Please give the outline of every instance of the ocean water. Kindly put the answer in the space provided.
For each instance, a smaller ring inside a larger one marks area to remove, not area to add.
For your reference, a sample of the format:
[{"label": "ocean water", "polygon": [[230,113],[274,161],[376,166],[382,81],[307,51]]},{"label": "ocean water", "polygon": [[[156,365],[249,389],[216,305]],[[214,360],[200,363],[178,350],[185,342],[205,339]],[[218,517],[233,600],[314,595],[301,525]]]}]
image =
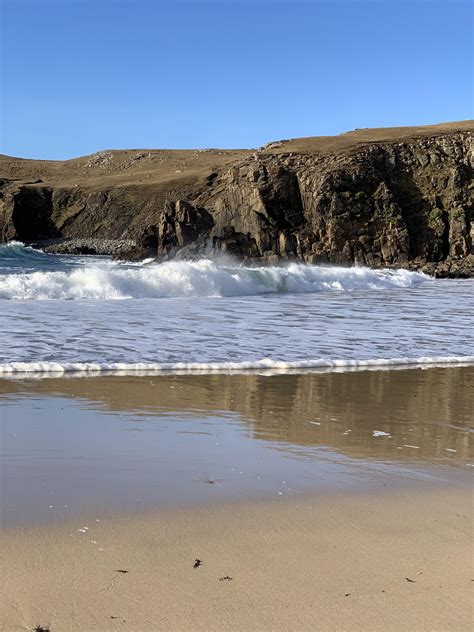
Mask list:
[{"label": "ocean water", "polygon": [[436,280],[416,271],[314,266],[294,262],[282,267],[249,267],[227,260],[176,261],[159,264],[149,261],[136,264],[117,263],[108,258],[49,255],[14,242],[0,247],[0,374],[42,376],[63,373],[148,373],[168,371],[214,371],[257,370],[277,372],[311,370],[345,370],[357,368],[457,364],[474,364],[474,282],[470,280]]}]

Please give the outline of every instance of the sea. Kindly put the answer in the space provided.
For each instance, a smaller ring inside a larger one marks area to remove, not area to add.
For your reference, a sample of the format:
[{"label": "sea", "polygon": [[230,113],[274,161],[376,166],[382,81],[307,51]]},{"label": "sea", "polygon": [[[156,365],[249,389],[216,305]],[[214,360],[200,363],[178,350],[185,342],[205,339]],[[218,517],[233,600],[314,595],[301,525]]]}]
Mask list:
[{"label": "sea", "polygon": [[213,372],[256,371],[271,372],[330,371],[474,364],[474,282],[470,280],[436,280],[418,271],[318,266],[292,262],[279,266],[254,267],[224,258],[183,261],[123,263],[107,257],[51,255],[16,242],[0,246],[0,375],[38,377],[99,374],[140,375],[167,372]]}]

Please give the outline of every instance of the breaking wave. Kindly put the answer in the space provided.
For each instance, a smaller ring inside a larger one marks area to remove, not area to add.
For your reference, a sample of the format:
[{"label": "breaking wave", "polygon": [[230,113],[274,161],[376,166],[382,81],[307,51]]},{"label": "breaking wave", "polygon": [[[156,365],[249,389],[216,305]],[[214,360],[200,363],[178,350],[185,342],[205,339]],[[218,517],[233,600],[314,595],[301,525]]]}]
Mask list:
[{"label": "breaking wave", "polygon": [[[184,297],[222,297],[293,293],[314,293],[332,291],[374,290],[414,287],[431,279],[422,273],[403,270],[374,270],[366,268],[321,267],[299,263],[292,263],[283,267],[250,267],[231,265],[208,259],[197,261],[174,261],[136,266],[116,264],[99,265],[95,262],[70,269],[12,273],[0,276],[0,299],[11,300],[80,299],[128,299]],[[0,247],[15,257],[32,256],[47,256],[17,244],[9,244]]]},{"label": "breaking wave", "polygon": [[46,375],[70,374],[79,375],[109,374],[120,375],[150,375],[162,373],[220,373],[245,372],[262,372],[283,373],[313,370],[328,371],[344,371],[403,368],[421,368],[449,366],[469,366],[474,364],[474,356],[437,356],[431,357],[355,360],[333,359],[310,359],[299,361],[285,361],[266,358],[255,361],[227,362],[192,362],[162,363],[141,362],[129,363],[124,362],[110,363],[78,362],[15,362],[0,364],[0,375],[6,376],[39,374]]},{"label": "breaking wave", "polygon": [[12,241],[8,243],[0,245],[0,260],[19,260],[23,261],[28,260],[33,261],[44,260],[49,257],[47,254],[41,251],[25,245],[21,242],[17,241]]}]

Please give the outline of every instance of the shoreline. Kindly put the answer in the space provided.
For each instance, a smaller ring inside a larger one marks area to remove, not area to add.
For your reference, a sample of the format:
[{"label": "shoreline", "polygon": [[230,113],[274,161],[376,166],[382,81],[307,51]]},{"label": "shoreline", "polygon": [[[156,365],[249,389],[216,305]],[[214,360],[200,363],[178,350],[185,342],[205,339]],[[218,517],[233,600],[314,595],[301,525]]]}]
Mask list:
[{"label": "shoreline", "polygon": [[365,494],[333,493],[280,502],[234,503],[141,515],[119,515],[80,525],[58,525],[47,528],[20,528],[1,534],[3,624],[8,632],[42,625],[63,632],[123,630],[260,630],[285,629],[352,630],[470,630],[473,612],[469,596],[472,586],[472,491],[455,489],[403,490]]},{"label": "shoreline", "polygon": [[471,498],[474,521],[474,490],[472,474],[466,473],[460,464],[447,478],[436,478],[396,480],[391,484],[381,481],[377,484],[353,487],[327,487],[315,490],[301,489],[291,494],[277,495],[263,491],[258,494],[235,498],[223,496],[205,499],[199,498],[184,501],[176,499],[158,506],[144,505],[133,507],[88,507],[76,513],[63,513],[46,521],[38,521],[33,518],[11,523],[0,520],[0,541],[21,535],[48,537],[53,533],[82,533],[83,525],[87,525],[87,532],[93,527],[97,527],[99,523],[132,525],[136,523],[153,523],[163,519],[168,522],[177,521],[194,516],[209,516],[222,513],[259,513],[264,509],[272,509],[277,512],[293,508],[318,506],[322,508],[337,506],[341,503],[377,503],[386,499],[459,495]]},{"label": "shoreline", "polygon": [[460,368],[469,368],[474,366],[474,356],[442,356],[432,357],[355,360],[326,359],[294,361],[283,361],[266,358],[257,361],[189,363],[157,363],[145,362],[127,363],[121,362],[113,363],[83,362],[22,362],[0,363],[0,380],[31,379],[51,379],[118,377],[202,376],[213,375],[232,376],[259,375],[271,377],[281,375],[323,375],[333,373],[383,372],[396,371]]}]

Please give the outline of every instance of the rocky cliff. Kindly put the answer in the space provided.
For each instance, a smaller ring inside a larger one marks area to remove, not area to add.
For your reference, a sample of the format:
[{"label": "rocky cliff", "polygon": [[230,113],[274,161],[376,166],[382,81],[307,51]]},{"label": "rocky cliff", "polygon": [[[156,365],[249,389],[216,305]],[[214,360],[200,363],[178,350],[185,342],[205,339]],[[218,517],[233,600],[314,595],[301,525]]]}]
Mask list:
[{"label": "rocky cliff", "polygon": [[100,252],[131,257],[144,256],[170,257],[199,255],[208,252],[224,252],[247,260],[275,262],[295,258],[312,263],[412,267],[440,276],[474,276],[473,169],[473,121],[425,127],[360,130],[339,136],[276,141],[258,150],[137,151],[106,151],[87,157],[61,162],[24,160],[3,156],[0,161],[0,241],[16,239],[59,252]]}]

